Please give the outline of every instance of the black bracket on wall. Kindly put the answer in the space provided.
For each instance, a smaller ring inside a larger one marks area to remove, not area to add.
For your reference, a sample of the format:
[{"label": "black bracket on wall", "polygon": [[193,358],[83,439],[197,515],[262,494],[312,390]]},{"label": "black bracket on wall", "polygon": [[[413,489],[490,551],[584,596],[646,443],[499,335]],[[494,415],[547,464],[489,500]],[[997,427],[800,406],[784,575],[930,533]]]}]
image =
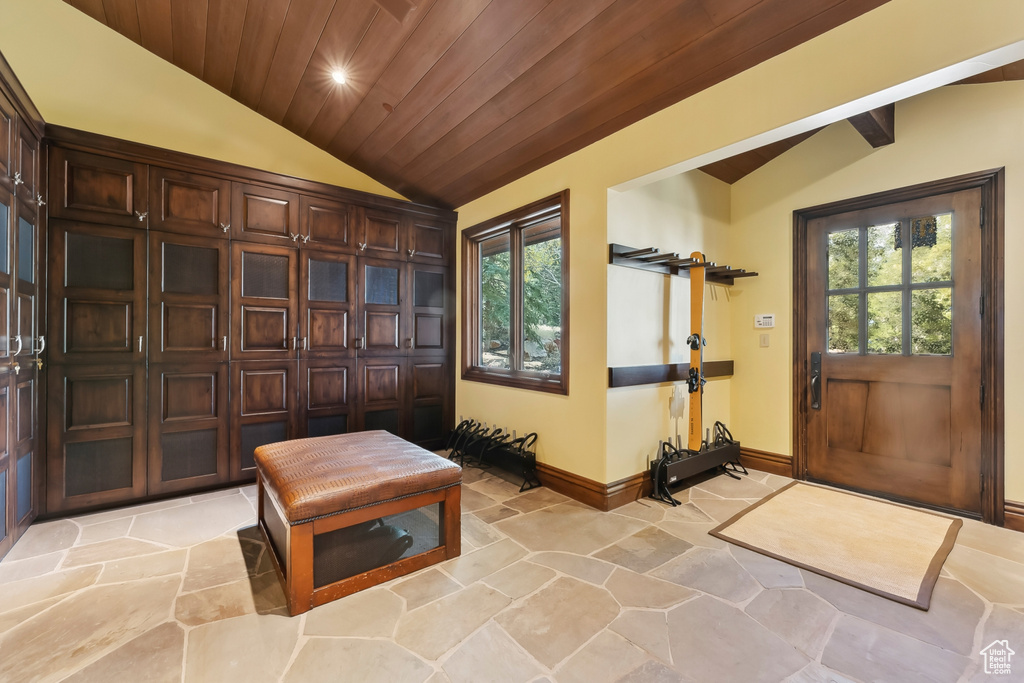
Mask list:
[{"label": "black bracket on wall", "polygon": [[[618,244],[612,243],[609,246],[609,263],[663,274],[688,277],[690,268],[696,265],[694,259],[673,252],[663,253],[657,248],[653,247],[638,249]],[[707,261],[705,265],[705,276],[708,283],[730,286],[734,284],[735,279],[740,278],[757,276],[758,272],[751,272]]]}]

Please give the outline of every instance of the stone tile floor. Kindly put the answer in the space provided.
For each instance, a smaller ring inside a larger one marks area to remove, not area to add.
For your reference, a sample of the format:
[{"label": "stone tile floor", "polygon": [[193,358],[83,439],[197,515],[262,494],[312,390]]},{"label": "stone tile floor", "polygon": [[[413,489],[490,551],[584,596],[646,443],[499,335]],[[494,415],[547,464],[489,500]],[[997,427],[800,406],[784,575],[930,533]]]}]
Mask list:
[{"label": "stone tile floor", "polygon": [[[303,681],[469,682],[494,681],[693,681],[706,682],[947,681],[1024,680],[1024,535],[967,521],[944,568],[928,613],[901,605],[708,537],[707,530],[790,480],[754,471],[739,482],[721,475],[677,494],[679,508],[644,499],[603,514],[543,488],[522,494],[498,473],[467,468],[464,475],[463,556],[289,619],[283,595],[254,524],[253,486],[35,524],[0,565],[0,681]],[[997,639],[1019,652],[1015,675],[987,677],[979,651]]]}]

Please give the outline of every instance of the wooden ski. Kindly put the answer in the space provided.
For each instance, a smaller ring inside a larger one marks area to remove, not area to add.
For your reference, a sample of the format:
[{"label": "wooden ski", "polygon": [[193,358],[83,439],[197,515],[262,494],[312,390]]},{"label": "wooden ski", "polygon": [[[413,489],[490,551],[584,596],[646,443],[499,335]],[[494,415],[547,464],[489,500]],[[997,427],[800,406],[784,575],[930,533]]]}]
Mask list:
[{"label": "wooden ski", "polygon": [[691,294],[691,335],[686,339],[691,351],[690,355],[688,389],[690,394],[689,401],[688,450],[695,453],[701,449],[702,441],[702,397],[705,380],[703,370],[703,348],[705,343],[703,337],[703,321],[706,259],[701,252],[695,251],[689,257],[695,261],[689,268]]}]

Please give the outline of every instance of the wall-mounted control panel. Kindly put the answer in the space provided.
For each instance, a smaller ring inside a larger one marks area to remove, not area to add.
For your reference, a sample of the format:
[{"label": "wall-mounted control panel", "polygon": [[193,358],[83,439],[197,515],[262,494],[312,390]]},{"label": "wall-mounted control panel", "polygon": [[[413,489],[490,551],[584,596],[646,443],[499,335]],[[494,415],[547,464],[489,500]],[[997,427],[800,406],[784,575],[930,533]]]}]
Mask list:
[{"label": "wall-mounted control panel", "polygon": [[754,328],[774,328],[775,324],[775,318],[774,314],[756,314],[754,317]]}]

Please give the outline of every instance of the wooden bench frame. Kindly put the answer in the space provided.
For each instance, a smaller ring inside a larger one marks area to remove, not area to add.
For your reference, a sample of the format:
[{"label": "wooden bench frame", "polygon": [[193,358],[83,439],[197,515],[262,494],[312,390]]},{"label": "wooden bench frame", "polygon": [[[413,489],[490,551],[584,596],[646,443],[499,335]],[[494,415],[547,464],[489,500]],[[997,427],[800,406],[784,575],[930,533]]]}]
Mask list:
[{"label": "wooden bench frame", "polygon": [[[460,555],[461,551],[461,483],[444,489],[422,493],[292,525],[287,520],[275,491],[266,487],[261,474],[257,471],[258,493],[258,524],[265,538],[273,565],[285,589],[289,612],[293,617],[312,608]],[[441,519],[439,525],[440,546],[432,549],[318,588],[314,587],[313,564],[313,536],[429,505],[441,503]],[[267,525],[268,504],[285,529],[287,538],[283,552],[286,557],[279,557]]]}]

